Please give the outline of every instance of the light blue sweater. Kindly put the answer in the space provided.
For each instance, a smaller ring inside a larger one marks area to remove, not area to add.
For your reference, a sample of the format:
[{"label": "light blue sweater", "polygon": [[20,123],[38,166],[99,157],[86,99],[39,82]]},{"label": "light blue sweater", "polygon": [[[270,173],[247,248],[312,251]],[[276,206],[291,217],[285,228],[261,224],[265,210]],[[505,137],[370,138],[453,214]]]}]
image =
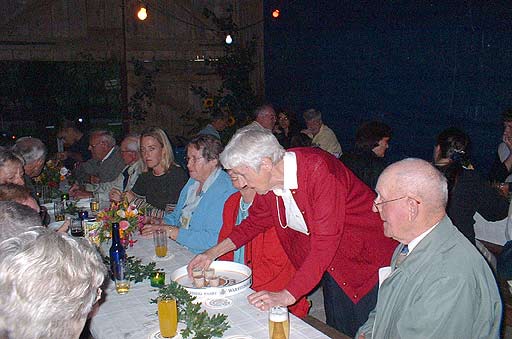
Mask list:
[{"label": "light blue sweater", "polygon": [[[197,254],[202,252],[217,244],[219,231],[222,225],[222,215],[225,202],[229,196],[233,194],[236,190],[232,185],[229,175],[225,172],[221,171],[216,179],[203,195],[196,209],[193,213],[191,217],[188,229],[180,228],[176,242],[185,246],[192,252]],[[175,210],[171,213],[164,215],[164,222],[170,225],[179,226],[183,207],[186,201],[188,188],[197,181],[190,178],[181,191]]]}]

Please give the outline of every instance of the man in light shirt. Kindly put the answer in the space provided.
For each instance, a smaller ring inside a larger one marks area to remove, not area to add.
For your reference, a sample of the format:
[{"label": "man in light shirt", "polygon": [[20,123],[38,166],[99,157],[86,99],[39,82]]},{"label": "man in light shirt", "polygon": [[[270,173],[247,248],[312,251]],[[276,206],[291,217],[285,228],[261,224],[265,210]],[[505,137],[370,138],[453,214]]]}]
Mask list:
[{"label": "man in light shirt", "polygon": [[254,110],[253,115],[254,121],[246,127],[252,128],[255,127],[263,128],[272,131],[275,125],[276,121],[276,114],[274,109],[271,104],[266,104],[259,107]]},{"label": "man in light shirt", "polygon": [[316,146],[330,153],[339,158],[343,154],[342,149],[340,144],[334,132],[327,126],[322,122],[322,113],[315,109],[310,109],[304,112],[303,116],[306,122],[307,128],[301,132],[309,136],[312,140],[312,146]]},{"label": "man in light shirt", "polygon": [[379,178],[376,188],[377,195],[373,207],[374,212],[378,212],[384,223],[384,234],[400,242],[393,255],[390,267],[382,267],[379,273],[380,283],[377,303],[368,320],[359,330],[356,339],[383,338],[499,338],[500,323],[502,308],[495,279],[488,265],[478,251],[455,227],[446,215],[445,209],[448,197],[446,178],[428,162],[418,159],[405,159],[386,168]]}]

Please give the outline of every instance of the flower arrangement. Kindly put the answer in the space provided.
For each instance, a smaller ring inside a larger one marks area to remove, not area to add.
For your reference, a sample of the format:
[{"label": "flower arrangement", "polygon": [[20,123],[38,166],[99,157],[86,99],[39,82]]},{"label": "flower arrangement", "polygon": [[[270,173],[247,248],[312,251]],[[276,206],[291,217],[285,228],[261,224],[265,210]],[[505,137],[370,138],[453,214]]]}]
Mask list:
[{"label": "flower arrangement", "polygon": [[144,217],[136,207],[126,202],[120,203],[112,203],[109,209],[98,212],[96,219],[99,221],[97,228],[90,233],[90,236],[97,238],[98,242],[101,243],[111,238],[111,224],[115,222],[119,223],[120,235],[121,240],[124,246],[129,245],[131,248],[135,242],[131,237],[134,231],[141,230],[144,225]]},{"label": "flower arrangement", "polygon": [[60,189],[60,183],[66,180],[70,180],[71,172],[65,167],[63,165],[61,161],[51,159],[46,162],[44,167],[40,175],[34,179],[35,184],[41,188],[40,190],[36,189],[37,192],[43,200],[52,199],[60,197],[61,193]]},{"label": "flower arrangement", "polygon": [[[61,181],[64,180],[65,176],[67,173],[67,169],[62,165],[60,161],[54,160],[48,160],[45,165],[40,175],[33,180],[38,184],[46,185],[52,188],[58,188]],[[65,174],[61,175],[61,170]]]}]

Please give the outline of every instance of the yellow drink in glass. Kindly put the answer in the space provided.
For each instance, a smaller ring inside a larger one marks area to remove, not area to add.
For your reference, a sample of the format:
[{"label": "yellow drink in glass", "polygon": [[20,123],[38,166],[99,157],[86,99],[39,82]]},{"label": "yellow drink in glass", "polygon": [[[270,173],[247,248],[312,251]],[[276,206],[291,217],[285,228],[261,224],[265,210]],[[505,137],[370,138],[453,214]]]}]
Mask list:
[{"label": "yellow drink in glass", "polygon": [[130,282],[128,281],[116,281],[115,284],[116,290],[118,294],[127,294],[130,288]]},{"label": "yellow drink in glass", "polygon": [[94,200],[90,202],[90,208],[92,212],[98,212],[99,210],[99,201],[94,201]]},{"label": "yellow drink in glass", "polygon": [[155,246],[155,252],[157,257],[165,257],[167,253],[167,247],[165,246]]},{"label": "yellow drink in glass", "polygon": [[176,336],[177,332],[177,309],[176,300],[164,299],[158,298],[158,313],[160,329],[161,336],[166,338],[170,338]]}]

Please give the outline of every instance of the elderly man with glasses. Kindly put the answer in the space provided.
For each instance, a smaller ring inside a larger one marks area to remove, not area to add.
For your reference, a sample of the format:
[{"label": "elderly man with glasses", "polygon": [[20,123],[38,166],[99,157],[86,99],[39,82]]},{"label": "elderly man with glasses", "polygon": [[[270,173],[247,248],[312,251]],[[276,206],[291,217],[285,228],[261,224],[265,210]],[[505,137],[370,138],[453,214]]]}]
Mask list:
[{"label": "elderly man with glasses", "polygon": [[482,256],[457,229],[446,215],[445,209],[448,197],[446,178],[428,162],[418,159],[405,159],[386,168],[378,179],[376,190],[378,194],[373,206],[374,212],[378,212],[384,223],[384,235],[400,242],[394,253],[390,266],[380,270],[380,285],[377,304],[366,323],[359,329],[357,339],[383,338],[499,338],[500,323],[502,308],[497,286],[491,270]]},{"label": "elderly man with glasses", "polygon": [[112,181],[101,183],[97,185],[88,185],[88,189],[83,188],[78,185],[73,186],[70,190],[70,194],[74,197],[81,198],[86,198],[91,197],[95,194],[98,194],[100,201],[105,202],[110,201],[110,194],[113,189],[115,189],[120,192],[126,192],[131,190],[142,171],[143,166],[140,155],[140,135],[136,134],[130,134],[122,140],[120,147],[120,152],[125,166],[121,173]]},{"label": "elderly man with glasses", "polygon": [[286,254],[297,270],[283,290],[276,292],[260,291],[249,296],[249,302],[263,311],[278,305],[286,306],[291,305],[308,293],[322,280],[327,324],[353,337],[359,326],[365,322],[376,301],[379,268],[388,262],[396,243],[384,237],[381,222],[371,210],[374,193],[337,159],[328,153],[317,148],[295,148],[286,153],[270,130],[246,127],[237,132],[228,144],[220,157],[223,166],[230,171],[231,176],[237,176],[240,186],[254,189],[258,194],[255,198],[248,217],[237,226],[227,238],[214,247],[193,259],[189,265],[189,271],[196,267],[206,267],[216,258],[225,253],[240,247],[267,229],[274,228]]},{"label": "elderly man with glasses", "polygon": [[89,148],[93,158],[80,165],[76,172],[77,179],[81,183],[97,184],[112,181],[121,173],[125,166],[120,150],[113,135],[110,131],[101,130],[97,130],[90,133],[89,144]]}]

